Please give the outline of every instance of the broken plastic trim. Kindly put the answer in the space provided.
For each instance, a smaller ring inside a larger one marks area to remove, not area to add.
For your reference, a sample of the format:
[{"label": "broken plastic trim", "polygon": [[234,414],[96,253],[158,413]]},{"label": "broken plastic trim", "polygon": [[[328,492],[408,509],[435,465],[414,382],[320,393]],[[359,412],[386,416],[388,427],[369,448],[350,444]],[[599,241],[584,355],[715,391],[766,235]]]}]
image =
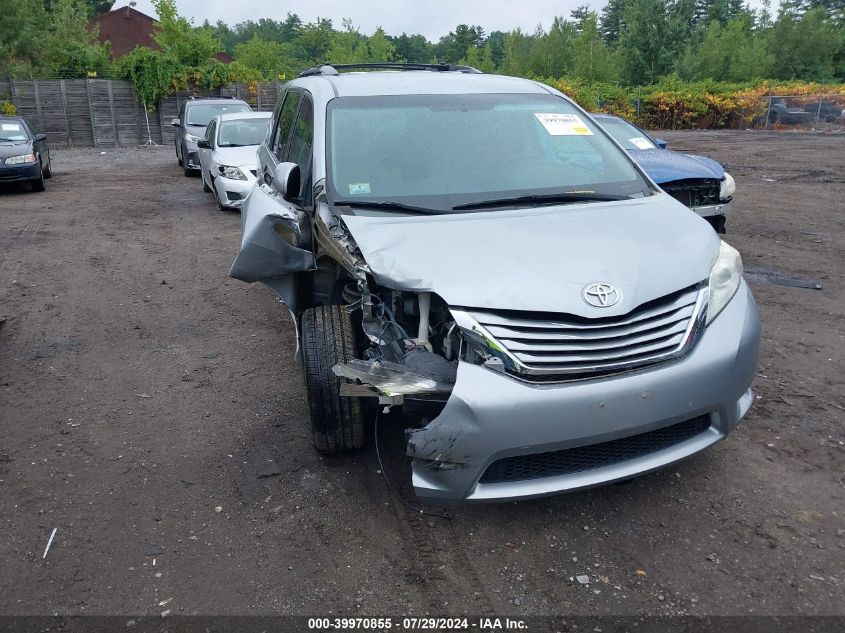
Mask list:
[{"label": "broken plastic trim", "polygon": [[401,365],[384,361],[352,359],[349,363],[333,365],[332,370],[336,376],[359,381],[376,389],[383,396],[417,395],[451,393],[455,383],[436,380],[409,371]]}]

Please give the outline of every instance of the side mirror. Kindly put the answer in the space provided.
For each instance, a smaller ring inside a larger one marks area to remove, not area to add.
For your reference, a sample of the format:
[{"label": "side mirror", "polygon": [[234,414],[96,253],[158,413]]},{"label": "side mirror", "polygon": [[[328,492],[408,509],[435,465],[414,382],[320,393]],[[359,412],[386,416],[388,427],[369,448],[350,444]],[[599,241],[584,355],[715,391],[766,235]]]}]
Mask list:
[{"label": "side mirror", "polygon": [[173,120],[172,118],[171,125],[174,127],[181,127],[181,120],[178,118],[174,118]]},{"label": "side mirror", "polygon": [[666,149],[668,145],[667,141],[663,139],[654,139],[656,146],[661,149]]},{"label": "side mirror", "polygon": [[277,165],[274,171],[273,178],[271,186],[286,199],[299,196],[301,187],[300,176],[300,168],[296,163],[288,162],[284,162]]},{"label": "side mirror", "polygon": [[38,142],[45,141],[46,141],[47,137],[45,133],[39,133],[34,136],[34,140]]},{"label": "side mirror", "polygon": [[201,149],[211,149],[211,147],[209,143],[206,139],[200,139],[197,143],[198,148]]}]

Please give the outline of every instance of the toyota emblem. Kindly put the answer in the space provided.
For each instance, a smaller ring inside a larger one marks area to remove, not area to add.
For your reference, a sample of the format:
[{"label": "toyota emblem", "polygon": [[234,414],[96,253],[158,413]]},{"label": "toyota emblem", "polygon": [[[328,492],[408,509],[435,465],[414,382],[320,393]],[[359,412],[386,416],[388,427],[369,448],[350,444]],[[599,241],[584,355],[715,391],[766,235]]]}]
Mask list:
[{"label": "toyota emblem", "polygon": [[612,285],[600,282],[590,284],[584,287],[582,294],[584,301],[592,306],[599,308],[605,308],[610,307],[618,303],[621,297],[621,293]]}]

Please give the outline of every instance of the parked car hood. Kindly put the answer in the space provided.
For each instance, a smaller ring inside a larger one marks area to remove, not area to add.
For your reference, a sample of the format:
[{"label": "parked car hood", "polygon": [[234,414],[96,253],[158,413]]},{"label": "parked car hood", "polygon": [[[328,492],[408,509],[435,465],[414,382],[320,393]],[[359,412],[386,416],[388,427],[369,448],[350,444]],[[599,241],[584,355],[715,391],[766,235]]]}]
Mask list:
[{"label": "parked car hood", "polygon": [[0,142],[0,158],[3,158],[25,154],[29,153],[32,148],[32,141],[26,141],[4,142]]},{"label": "parked car hood", "polygon": [[[343,219],[378,282],[394,289],[435,292],[451,306],[478,308],[559,312],[591,317],[622,315],[646,302],[706,280],[719,247],[719,239],[708,223],[666,194],[661,193],[644,199],[475,213],[429,216],[343,215]],[[592,308],[582,298],[583,287],[594,282],[612,283],[621,293],[622,298],[613,308]]]},{"label": "parked car hood", "polygon": [[689,154],[685,154],[669,150],[659,149],[641,150],[627,150],[631,156],[649,175],[658,184],[684,179],[709,178],[723,179],[724,175],[724,168],[717,162],[707,157]]},{"label": "parked car hood", "polygon": [[222,164],[236,166],[248,166],[252,169],[257,168],[258,164],[257,152],[258,146],[246,146],[242,147],[218,147],[215,149],[216,159]]}]

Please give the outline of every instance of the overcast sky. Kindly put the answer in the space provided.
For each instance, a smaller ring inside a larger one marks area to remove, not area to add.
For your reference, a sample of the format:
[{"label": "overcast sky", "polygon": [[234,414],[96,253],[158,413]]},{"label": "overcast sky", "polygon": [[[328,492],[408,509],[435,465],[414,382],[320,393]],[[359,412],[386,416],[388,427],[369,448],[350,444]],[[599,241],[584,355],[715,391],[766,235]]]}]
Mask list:
[{"label": "overcast sky", "polygon": [[[193,19],[195,24],[201,24],[206,18],[212,23],[221,20],[231,25],[248,20],[263,18],[284,19],[288,12],[297,14],[305,22],[313,22],[319,17],[332,19],[336,27],[340,28],[342,18],[351,18],[355,26],[368,36],[380,25],[390,35],[421,33],[434,42],[460,24],[481,25],[487,33],[497,30],[509,31],[518,26],[530,32],[540,23],[547,29],[556,15],[568,16],[572,9],[587,2],[583,0],[426,0],[322,0],[289,0],[284,3],[273,0],[176,0],[180,14]],[[136,9],[154,17],[151,0],[137,0]],[[605,0],[588,3],[598,11],[604,6]],[[115,8],[128,5],[130,0],[116,0]],[[752,6],[759,6],[759,0],[752,0]]]}]

